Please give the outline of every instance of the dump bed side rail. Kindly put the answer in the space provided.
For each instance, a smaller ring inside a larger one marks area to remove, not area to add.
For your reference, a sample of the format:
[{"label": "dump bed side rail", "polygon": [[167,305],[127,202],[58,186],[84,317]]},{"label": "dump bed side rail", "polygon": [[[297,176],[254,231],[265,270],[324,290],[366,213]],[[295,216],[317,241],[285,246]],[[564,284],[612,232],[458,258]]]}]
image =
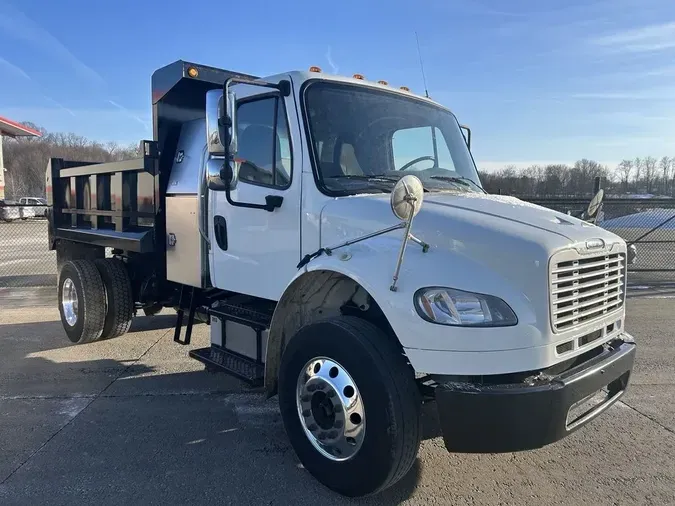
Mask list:
[{"label": "dump bed side rail", "polygon": [[159,251],[163,245],[164,237],[157,234],[157,225],[161,223],[162,195],[159,180],[159,154],[155,141],[141,141],[142,158],[117,162],[93,163],[50,158],[46,172],[48,211],[49,249],[55,249],[59,240],[70,241],[140,253]]}]

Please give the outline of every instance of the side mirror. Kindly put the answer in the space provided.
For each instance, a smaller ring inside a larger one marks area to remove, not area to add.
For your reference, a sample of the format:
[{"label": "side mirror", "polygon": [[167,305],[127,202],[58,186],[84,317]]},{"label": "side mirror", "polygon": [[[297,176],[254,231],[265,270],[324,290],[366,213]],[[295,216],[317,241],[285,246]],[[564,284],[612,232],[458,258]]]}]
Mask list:
[{"label": "side mirror", "polygon": [[231,191],[237,186],[240,163],[236,161],[236,157],[238,149],[238,143],[237,103],[236,94],[230,88],[230,83],[226,82],[224,89],[224,95],[226,98],[220,111],[220,118],[219,120],[221,136],[221,141],[225,147],[225,153],[223,167],[221,170],[221,178]]},{"label": "side mirror", "polygon": [[[207,178],[209,190],[221,191],[235,189],[238,179],[239,164],[235,160],[237,148],[236,94],[228,88],[230,83],[226,82],[223,90],[211,90],[207,92],[206,101],[206,123],[207,147],[210,159],[207,165]],[[222,100],[225,95],[227,100]]]}]

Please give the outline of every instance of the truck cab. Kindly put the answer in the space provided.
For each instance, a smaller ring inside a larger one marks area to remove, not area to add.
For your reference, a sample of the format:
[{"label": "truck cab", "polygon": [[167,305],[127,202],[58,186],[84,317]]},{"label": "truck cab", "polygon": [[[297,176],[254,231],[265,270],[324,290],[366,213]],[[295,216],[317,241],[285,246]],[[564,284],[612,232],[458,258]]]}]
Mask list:
[{"label": "truck cab", "polygon": [[436,402],[447,450],[478,453],[526,450],[551,444],[592,421],[621,397],[629,384],[636,343],[625,329],[626,245],[621,238],[593,224],[510,197],[488,194],[482,187],[464,130],[451,110],[423,96],[357,75],[346,77],[326,75],[317,68],[260,78],[180,61],[153,74],[154,140],[142,142],[143,159],[102,165],[52,159],[47,170],[50,240],[59,262],[59,305],[65,332],[75,344],[123,335],[135,311],[171,307],[177,309],[176,342],[189,345],[193,322],[201,320],[210,325],[211,346],[189,351],[192,357],[278,395],[286,432],[304,466],[321,482],[345,496],[372,495],[398,481],[412,466],[421,439],[421,403]]}]

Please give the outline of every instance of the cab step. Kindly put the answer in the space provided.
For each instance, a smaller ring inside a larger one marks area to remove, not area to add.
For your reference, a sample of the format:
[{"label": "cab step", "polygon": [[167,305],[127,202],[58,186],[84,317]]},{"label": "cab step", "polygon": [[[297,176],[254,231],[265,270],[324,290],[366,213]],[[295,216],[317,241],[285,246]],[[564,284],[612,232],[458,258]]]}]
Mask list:
[{"label": "cab step", "polygon": [[203,309],[208,314],[219,318],[223,320],[229,320],[254,328],[264,330],[270,327],[273,311],[273,307],[269,308],[265,307],[251,307],[240,304],[220,302],[212,307]]},{"label": "cab step", "polygon": [[189,356],[207,365],[221,370],[231,375],[236,377],[252,386],[257,387],[262,386],[264,378],[264,365],[248,358],[216,346],[211,347],[196,349],[190,351]]}]

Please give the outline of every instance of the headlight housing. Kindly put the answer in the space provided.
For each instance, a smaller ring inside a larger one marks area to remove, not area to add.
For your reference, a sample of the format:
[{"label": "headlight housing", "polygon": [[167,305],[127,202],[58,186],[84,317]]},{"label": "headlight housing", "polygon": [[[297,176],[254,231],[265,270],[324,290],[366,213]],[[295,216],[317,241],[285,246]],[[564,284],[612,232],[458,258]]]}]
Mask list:
[{"label": "headlight housing", "polygon": [[414,296],[414,305],[419,315],[424,319],[430,322],[444,325],[468,327],[496,327],[516,325],[518,320],[512,309],[500,298],[488,295],[475,293],[444,287],[429,287],[418,290]]}]

